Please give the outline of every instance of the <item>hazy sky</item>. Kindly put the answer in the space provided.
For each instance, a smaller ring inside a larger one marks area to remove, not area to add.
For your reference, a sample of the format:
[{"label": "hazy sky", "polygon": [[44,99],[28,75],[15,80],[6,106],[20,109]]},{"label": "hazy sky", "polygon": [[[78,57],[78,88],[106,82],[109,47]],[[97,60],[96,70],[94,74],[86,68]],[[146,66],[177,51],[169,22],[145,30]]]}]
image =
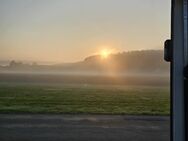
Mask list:
[{"label": "hazy sky", "polygon": [[105,48],[114,50],[115,52],[142,49],[163,49],[163,43],[165,39],[169,38],[170,30],[170,0],[0,0],[0,59],[3,60],[9,59],[22,60],[48,61],[55,62],[69,62],[81,60],[87,56],[98,53],[101,50]]}]

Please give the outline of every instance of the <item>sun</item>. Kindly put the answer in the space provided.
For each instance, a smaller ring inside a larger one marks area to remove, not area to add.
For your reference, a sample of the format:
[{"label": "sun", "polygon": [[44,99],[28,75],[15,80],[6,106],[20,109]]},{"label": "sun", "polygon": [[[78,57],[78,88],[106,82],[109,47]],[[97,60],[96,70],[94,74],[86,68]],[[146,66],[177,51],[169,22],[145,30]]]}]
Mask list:
[{"label": "sun", "polygon": [[100,54],[101,56],[101,58],[106,59],[108,58],[111,53],[111,51],[106,49],[103,49]]}]

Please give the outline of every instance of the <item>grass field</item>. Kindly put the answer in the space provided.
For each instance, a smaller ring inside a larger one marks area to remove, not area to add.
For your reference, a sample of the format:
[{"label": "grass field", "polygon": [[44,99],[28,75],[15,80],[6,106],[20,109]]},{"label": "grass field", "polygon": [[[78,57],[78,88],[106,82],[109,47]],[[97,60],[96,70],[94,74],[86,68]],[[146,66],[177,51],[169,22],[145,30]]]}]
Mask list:
[{"label": "grass field", "polygon": [[89,114],[116,114],[147,115],[169,115],[170,110],[169,109],[170,105],[169,96],[169,89],[166,87],[144,87],[112,86],[84,86],[75,85],[69,86],[53,86],[43,85],[39,86],[31,85],[0,85],[0,113],[54,113],[56,114],[61,113],[74,114],[78,113]]}]

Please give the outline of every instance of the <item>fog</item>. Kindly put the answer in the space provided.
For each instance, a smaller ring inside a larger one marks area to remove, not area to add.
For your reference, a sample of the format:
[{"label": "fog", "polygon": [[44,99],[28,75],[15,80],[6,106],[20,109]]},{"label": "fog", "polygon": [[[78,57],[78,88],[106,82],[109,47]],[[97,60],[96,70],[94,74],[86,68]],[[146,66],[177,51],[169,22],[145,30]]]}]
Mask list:
[{"label": "fog", "polygon": [[1,82],[30,83],[51,83],[74,84],[105,84],[128,85],[169,85],[169,64],[164,62],[163,57],[163,51],[159,50],[143,50],[141,51],[124,52],[115,54],[110,54],[107,58],[103,58],[99,55],[90,56],[85,58],[83,61],[72,63],[66,63],[47,65],[43,65],[36,63],[38,62],[32,63],[27,63],[16,61],[10,61],[8,65],[0,67]]}]

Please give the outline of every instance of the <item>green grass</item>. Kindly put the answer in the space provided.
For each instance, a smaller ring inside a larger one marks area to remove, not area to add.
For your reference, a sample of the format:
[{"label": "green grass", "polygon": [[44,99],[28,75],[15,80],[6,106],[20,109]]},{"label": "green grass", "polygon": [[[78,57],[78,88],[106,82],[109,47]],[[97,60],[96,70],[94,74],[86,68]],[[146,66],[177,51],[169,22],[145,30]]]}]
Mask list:
[{"label": "green grass", "polygon": [[82,114],[120,114],[143,115],[169,115],[170,110],[169,109],[170,105],[169,96],[169,92],[168,88],[144,87],[133,87],[99,86],[57,86],[36,86],[32,85],[28,86],[19,85],[15,86],[10,86],[2,85],[0,88],[0,113],[53,113],[57,114],[60,113],[75,114],[79,113]]}]

